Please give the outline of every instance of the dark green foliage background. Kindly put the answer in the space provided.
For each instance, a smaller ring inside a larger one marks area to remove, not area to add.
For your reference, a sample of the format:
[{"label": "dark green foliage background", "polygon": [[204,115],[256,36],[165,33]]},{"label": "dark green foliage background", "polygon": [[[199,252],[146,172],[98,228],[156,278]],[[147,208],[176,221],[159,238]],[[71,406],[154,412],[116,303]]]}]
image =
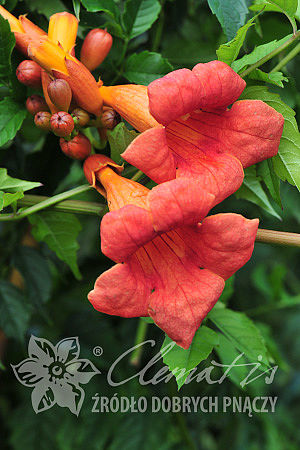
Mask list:
[{"label": "dark green foliage background", "polygon": [[[300,312],[299,249],[257,243],[251,261],[235,276],[234,289],[225,301],[232,310],[244,312],[253,319],[263,335],[275,363],[281,363],[274,381],[269,387],[259,380],[243,392],[229,379],[220,385],[209,386],[206,382],[194,383],[182,387],[178,394],[174,378],[167,384],[142,386],[135,379],[118,388],[108,387],[106,374],[112,362],[134,344],[138,320],[106,316],[95,312],[87,300],[87,295],[98,275],[111,266],[111,262],[100,253],[99,221],[97,217],[80,215],[80,224],[78,263],[82,276],[78,281],[66,265],[43,243],[39,249],[22,248],[21,240],[28,227],[27,221],[0,224],[0,296],[12,267],[17,267],[24,276],[26,285],[22,306],[16,312],[16,319],[24,333],[16,333],[8,339],[0,369],[0,448],[20,450],[81,449],[137,450],[155,448],[160,450],[194,448],[206,450],[229,448],[236,450],[297,450],[300,445],[299,423],[300,411]],[[124,24],[129,36],[137,36],[129,42],[124,64],[117,66],[127,38],[114,18],[124,3],[102,2],[104,12],[87,12],[82,6],[79,36],[83,38],[88,28],[106,25],[115,37],[112,52],[98,71],[106,84],[131,81],[133,68],[137,68],[132,59],[135,52],[158,51],[167,61],[155,56],[143,74],[134,75],[133,81],[148,84],[153,78],[152,63],[162,75],[174,68],[191,67],[197,63],[216,59],[216,49],[228,40],[205,1],[178,0],[163,2],[162,18],[145,32],[136,34],[129,19]],[[65,337],[78,336],[81,346],[81,356],[90,359],[102,371],[86,387],[86,397],[79,419],[63,408],[55,407],[36,416],[31,407],[30,390],[17,383],[9,364],[17,364],[27,356],[27,342],[31,334],[46,338],[55,343]],[[50,134],[46,136],[34,127],[32,117],[27,117],[15,140],[0,149],[0,166],[7,168],[10,176],[43,183],[33,193],[50,196],[84,183],[80,164],[67,159],[59,149],[57,138]],[[152,396],[233,396],[279,396],[275,414],[241,414],[223,413],[91,414],[92,397],[97,391],[99,395]],[[299,232],[300,216],[298,190],[286,183],[281,183],[282,209],[269,197],[272,207],[282,217],[281,221],[258,206],[243,199],[229,198],[214,210],[240,212],[248,218],[260,217],[262,228]],[[291,25],[283,14],[269,12],[259,16],[259,24],[249,29],[241,54],[251,52],[255,46],[285,37],[291,33]],[[31,11],[29,17],[46,30],[48,16],[64,9],[79,11],[80,1],[29,0],[23,1],[6,0],[3,4],[16,15]],[[287,104],[299,112],[300,60],[299,54],[282,70],[288,81],[284,89],[272,87]],[[156,348],[143,351],[141,368],[159,351],[164,338],[163,333],[153,325],[149,325],[147,337],[156,339]],[[121,363],[115,376],[120,379],[134,375],[136,371],[127,358]],[[89,192],[80,199],[101,202],[99,195]],[[199,365],[199,370],[209,365],[210,359],[220,360],[214,351],[211,356]],[[92,355],[95,345],[103,346],[104,354],[98,358]],[[149,372],[149,380],[163,364],[161,360]],[[262,68],[267,72],[278,62],[277,58]],[[82,0],[83,6],[97,5],[97,0]],[[5,306],[0,306],[0,326],[5,316]],[[19,102],[24,101],[26,92],[16,92]],[[17,65],[19,57],[15,51],[12,64]],[[228,38],[233,38],[234,32],[230,29]],[[157,16],[154,6],[153,19]]]}]

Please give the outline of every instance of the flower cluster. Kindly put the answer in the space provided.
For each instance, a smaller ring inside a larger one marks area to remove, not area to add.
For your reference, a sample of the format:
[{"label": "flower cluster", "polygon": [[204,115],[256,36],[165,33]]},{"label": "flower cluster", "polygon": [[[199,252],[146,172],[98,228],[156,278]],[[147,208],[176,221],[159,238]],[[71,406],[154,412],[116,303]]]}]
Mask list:
[{"label": "flower cluster", "polygon": [[[56,14],[50,18],[48,35],[22,16],[17,20],[0,6],[0,13],[7,18],[16,37],[17,47],[33,60],[21,63],[17,72],[18,79],[26,85],[36,89],[41,83],[45,100],[33,94],[27,101],[27,108],[35,117],[35,124],[44,129],[50,129],[61,138],[60,147],[70,157],[84,159],[84,172],[87,179],[107,200],[110,212],[104,216],[101,225],[101,251],[118,264],[100,276],[88,297],[95,308],[103,313],[128,317],[148,316],[180,346],[188,348],[198,327],[221,295],[225,281],[246,263],[252,255],[259,220],[249,220],[237,214],[230,213],[207,216],[211,208],[236,191],[243,182],[244,168],[277,154],[284,121],[282,115],[260,100],[238,100],[245,87],[245,81],[224,63],[217,61],[196,65],[192,70],[184,69],[174,71],[151,83],[148,87],[135,85],[103,86],[102,82],[96,82],[91,73],[105,58],[112,44],[112,37],[104,30],[92,30],[86,37],[82,47],[80,61],[75,57],[74,48],[78,23],[75,17],[67,13]],[[139,169],[158,185],[150,190],[143,185],[121,176],[123,168],[106,156],[98,154],[88,156],[91,151],[89,140],[78,129],[92,125],[98,127],[101,138],[105,138],[105,129],[115,127],[117,113],[141,133],[127,148],[122,155],[126,161]]]},{"label": "flower cluster", "polygon": [[107,124],[113,115],[113,127],[118,121],[118,115],[112,108],[104,106],[99,89],[101,82],[97,83],[91,72],[101,64],[109,52],[112,45],[112,37],[107,31],[100,29],[91,30],[87,35],[83,43],[79,61],[75,56],[75,46],[78,24],[76,17],[66,12],[54,14],[50,19],[47,33],[39,28],[24,16],[16,18],[0,6],[0,14],[8,21],[16,39],[16,47],[30,59],[22,61],[18,67],[16,74],[19,81],[23,84],[33,89],[42,91],[43,96],[34,93],[27,99],[26,106],[28,110],[34,117],[35,125],[43,130],[51,131],[60,138],[60,147],[67,156],[77,159],[85,159],[91,152],[91,145],[89,139],[81,132],[83,127],[96,126],[101,137],[105,139],[105,128],[111,128],[111,122]]}]

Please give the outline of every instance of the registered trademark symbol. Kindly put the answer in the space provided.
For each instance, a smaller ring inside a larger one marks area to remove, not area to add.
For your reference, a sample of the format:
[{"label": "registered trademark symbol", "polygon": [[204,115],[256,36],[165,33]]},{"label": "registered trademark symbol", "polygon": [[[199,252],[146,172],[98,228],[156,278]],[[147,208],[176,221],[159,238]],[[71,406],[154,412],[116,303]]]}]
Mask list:
[{"label": "registered trademark symbol", "polygon": [[96,346],[93,348],[93,352],[94,356],[97,356],[98,357],[102,355],[103,353],[103,348],[100,346]]}]

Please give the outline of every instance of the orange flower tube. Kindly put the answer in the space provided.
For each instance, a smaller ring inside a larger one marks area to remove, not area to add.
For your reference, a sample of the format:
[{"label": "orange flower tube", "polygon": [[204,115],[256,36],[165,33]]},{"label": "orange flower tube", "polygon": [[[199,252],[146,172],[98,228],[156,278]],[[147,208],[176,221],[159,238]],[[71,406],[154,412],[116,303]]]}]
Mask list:
[{"label": "orange flower tube", "polygon": [[103,86],[99,89],[105,105],[112,107],[116,111],[129,123],[140,132],[147,130],[147,129],[160,126],[160,125],[149,112],[149,101],[146,86],[136,85],[129,84],[129,85],[112,86],[110,87]]}]

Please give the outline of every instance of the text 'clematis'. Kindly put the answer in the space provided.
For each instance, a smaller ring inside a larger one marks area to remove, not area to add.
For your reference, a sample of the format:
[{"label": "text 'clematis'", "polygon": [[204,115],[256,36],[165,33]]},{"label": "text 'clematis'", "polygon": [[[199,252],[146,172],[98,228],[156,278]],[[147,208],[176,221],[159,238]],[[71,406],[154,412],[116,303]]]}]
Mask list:
[{"label": "text 'clematis'", "polygon": [[125,160],[141,170],[158,184],[178,177],[187,177],[201,178],[207,190],[215,195],[215,203],[218,203],[238,189],[243,182],[243,168],[273,156],[277,154],[284,121],[282,115],[260,100],[246,100],[236,101],[246,86],[246,82],[226,64],[219,61],[214,61],[196,65],[193,70],[183,69],[177,70],[151,83],[147,89],[143,86],[123,86],[101,87],[100,91],[105,103],[112,107],[131,124],[143,133],[135,139],[122,155]]},{"label": "text 'clematis'", "polygon": [[104,216],[101,225],[101,244],[102,252],[118,264],[100,276],[88,297],[95,309],[108,314],[126,317],[149,316],[180,346],[188,348],[198,327],[217,301],[224,287],[224,281],[246,263],[251,256],[259,220],[249,220],[237,214],[220,214],[204,218],[214,203],[214,195],[205,191],[197,181],[182,178],[164,183],[150,190],[138,183],[120,176],[122,168],[103,155],[94,155],[85,160],[84,171],[89,182],[101,193],[107,197],[110,212]]}]

